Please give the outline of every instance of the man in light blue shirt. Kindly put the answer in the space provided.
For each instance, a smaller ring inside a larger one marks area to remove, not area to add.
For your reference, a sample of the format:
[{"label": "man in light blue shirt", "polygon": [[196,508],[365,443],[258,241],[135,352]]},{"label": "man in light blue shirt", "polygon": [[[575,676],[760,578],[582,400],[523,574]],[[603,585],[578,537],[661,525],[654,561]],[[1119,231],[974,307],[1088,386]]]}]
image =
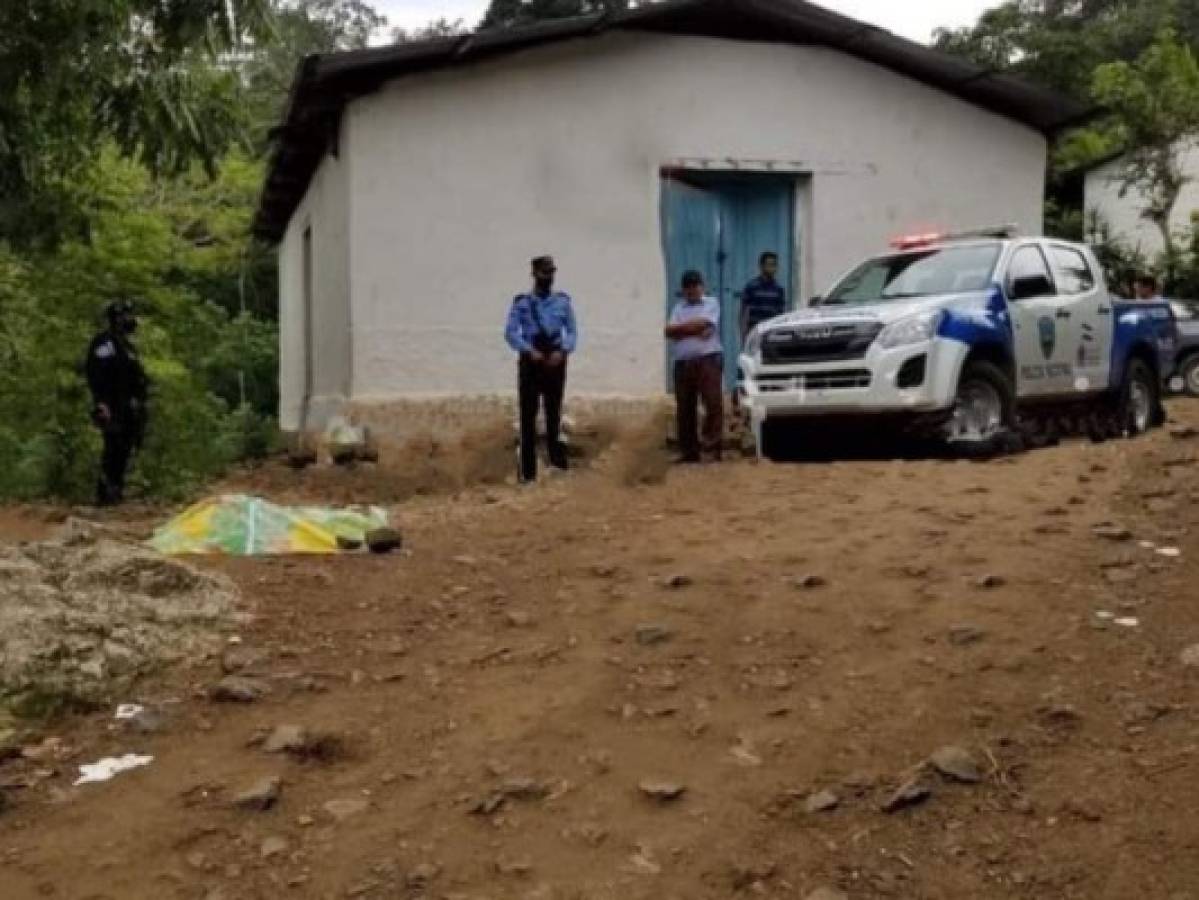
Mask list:
[{"label": "man in light blue shirt", "polygon": [[[682,280],[683,299],[674,306],[664,334],[671,343],[677,411],[678,440],[681,452],[680,463],[698,463],[702,460],[701,451],[709,451],[717,461],[722,457],[723,429],[723,357],[720,330],[720,306],[718,300],[706,295],[703,275],[693,270],[685,273]],[[698,425],[698,407],[701,401],[704,411],[702,443]]]},{"label": "man in light blue shirt", "polygon": [[505,331],[505,340],[518,355],[518,385],[520,416],[520,479],[526,483],[534,481],[537,473],[536,426],[538,411],[544,400],[548,458],[551,465],[560,470],[568,469],[567,452],[560,439],[561,411],[565,388],[568,358],[577,348],[578,331],[571,298],[567,294],[553,289],[556,267],[551,256],[541,256],[532,261],[533,291],[516,296],[509,311]]}]

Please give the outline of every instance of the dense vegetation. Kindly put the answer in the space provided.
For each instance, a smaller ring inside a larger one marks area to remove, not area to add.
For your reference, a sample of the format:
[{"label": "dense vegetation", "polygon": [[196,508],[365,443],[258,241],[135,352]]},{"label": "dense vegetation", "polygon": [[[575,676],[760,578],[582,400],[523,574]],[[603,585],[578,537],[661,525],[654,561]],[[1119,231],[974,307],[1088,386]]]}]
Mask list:
[{"label": "dense vegetation", "polygon": [[268,130],[278,116],[297,61],[308,53],[363,46],[386,22],[361,0],[39,0],[35,3],[0,3],[0,461],[0,498],[55,496],[84,501],[92,494],[99,440],[89,422],[89,398],[79,369],[88,339],[102,325],[102,308],[116,298],[132,298],[143,316],[137,342],[153,381],[151,428],[131,481],[147,495],[183,496],[236,459],[266,453],[274,440],[277,340],[274,254],[251,239],[250,225],[262,177]]},{"label": "dense vegetation", "polygon": [[[1199,296],[1199,234],[1194,226],[1179,233],[1168,226],[1188,177],[1180,167],[1181,154],[1199,138],[1199,0],[1010,0],[983,14],[975,27],[937,33],[935,45],[994,69],[1013,72],[1097,105],[1102,112],[1094,121],[1061,137],[1053,152],[1051,176],[1059,196],[1050,199],[1047,228],[1062,236],[1098,240],[1114,284],[1126,283],[1132,271],[1154,269],[1166,279],[1168,288],[1181,295]],[[1120,151],[1128,151],[1120,177],[1123,187],[1146,195],[1142,216],[1161,231],[1167,249],[1161,259],[1144,259],[1108,236],[1105,222],[1083,220],[1082,210],[1063,191],[1086,166]]]}]

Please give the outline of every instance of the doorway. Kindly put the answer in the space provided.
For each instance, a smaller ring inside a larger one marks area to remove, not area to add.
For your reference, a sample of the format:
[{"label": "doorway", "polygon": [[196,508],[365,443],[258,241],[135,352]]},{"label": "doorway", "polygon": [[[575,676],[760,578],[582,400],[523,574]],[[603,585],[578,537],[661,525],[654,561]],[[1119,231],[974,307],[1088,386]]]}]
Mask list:
[{"label": "doorway", "polygon": [[768,174],[667,170],[661,174],[661,219],[667,278],[667,315],[679,296],[681,275],[690,268],[703,272],[710,295],[718,299],[721,307],[721,335],[724,352],[724,377],[727,388],[735,387],[740,346],[739,321],[741,292],[748,282],[758,274],[760,253],[770,251],[779,254],[779,282],[786,288],[789,308],[795,308],[795,286],[799,283],[795,263],[795,178]]},{"label": "doorway", "polygon": [[302,236],[302,276],[303,360],[303,391],[300,418],[300,434],[305,433],[308,428],[311,403],[315,388],[314,273],[313,242],[312,228],[309,224],[304,230]]}]

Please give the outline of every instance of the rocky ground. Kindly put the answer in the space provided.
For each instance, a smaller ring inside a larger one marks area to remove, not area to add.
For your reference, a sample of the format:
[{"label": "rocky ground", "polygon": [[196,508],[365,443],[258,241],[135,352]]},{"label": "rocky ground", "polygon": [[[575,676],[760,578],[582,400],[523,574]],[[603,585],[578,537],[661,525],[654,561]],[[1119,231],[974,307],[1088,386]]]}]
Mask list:
[{"label": "rocky ground", "polygon": [[[398,507],[407,550],[387,557],[205,562],[236,583],[253,617],[212,657],[141,680],[123,700],[145,705],[153,715],[118,723],[111,709],[57,723],[0,764],[0,895],[6,898],[407,898],[587,900],[738,897],[1149,900],[1199,899],[1199,597],[1199,439],[1177,426],[1141,441],[1069,445],[986,463],[885,460],[784,466],[739,463],[674,472],[662,486],[628,487],[610,472],[590,471],[528,491],[494,487]],[[72,786],[79,764],[128,753],[154,756],[150,764],[101,784]],[[0,539],[31,539],[47,528],[37,510],[0,512]],[[1177,404],[1176,423],[1199,425],[1199,407]]]},{"label": "rocky ground", "polygon": [[23,720],[39,719],[101,704],[117,692],[127,691],[144,676],[220,647],[222,629],[233,629],[237,622],[237,590],[229,580],[217,574],[202,572],[78,520],[69,520],[53,541],[0,545],[0,748],[19,738]]}]

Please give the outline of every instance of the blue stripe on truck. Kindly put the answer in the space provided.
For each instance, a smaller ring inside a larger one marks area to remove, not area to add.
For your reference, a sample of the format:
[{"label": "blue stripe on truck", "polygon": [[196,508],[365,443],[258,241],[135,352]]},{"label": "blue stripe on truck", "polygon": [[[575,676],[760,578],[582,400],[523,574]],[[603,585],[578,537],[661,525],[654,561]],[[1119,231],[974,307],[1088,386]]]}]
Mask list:
[{"label": "blue stripe on truck", "polygon": [[1010,355],[1014,350],[1014,333],[1006,299],[1000,286],[995,284],[984,297],[980,296],[977,302],[946,310],[937,331],[938,336],[964,343],[971,347],[997,345]]}]

